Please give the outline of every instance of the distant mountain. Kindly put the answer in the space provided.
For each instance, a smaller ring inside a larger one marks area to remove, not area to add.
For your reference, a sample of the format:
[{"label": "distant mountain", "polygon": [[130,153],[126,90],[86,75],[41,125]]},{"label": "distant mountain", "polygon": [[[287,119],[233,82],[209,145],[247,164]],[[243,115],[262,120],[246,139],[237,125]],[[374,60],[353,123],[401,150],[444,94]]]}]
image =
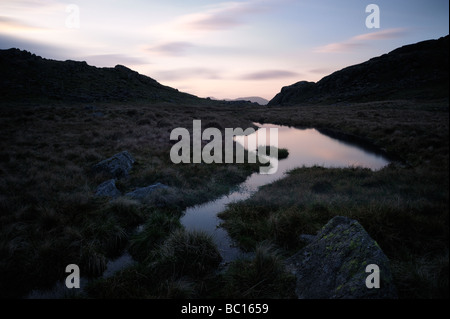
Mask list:
[{"label": "distant mountain", "polygon": [[196,101],[201,99],[194,96],[163,85],[151,78],[140,74],[122,65],[118,65],[113,68],[99,68],[89,65],[85,62],[48,60],[28,52],[17,49],[0,50],[0,101],[34,99],[40,98],[45,99],[85,102],[100,101],[121,101],[143,99],[158,101],[181,102]]},{"label": "distant mountain", "polygon": [[330,103],[349,101],[369,101],[391,99],[414,98],[424,99],[449,97],[449,35],[436,40],[429,40],[401,47],[387,54],[373,58],[363,63],[345,68],[325,77],[316,83],[312,82],[302,81],[286,87],[270,101],[268,105],[280,105]]},{"label": "distant mountain", "polygon": [[266,105],[269,101],[261,97],[248,97],[233,99],[220,99],[213,97],[209,97],[206,99],[208,99],[216,101],[224,101],[229,105]]},{"label": "distant mountain", "polygon": [[244,98],[239,98],[232,100],[235,101],[249,101],[253,103],[257,103],[261,105],[266,105],[270,102],[269,101],[261,97],[242,97]]}]

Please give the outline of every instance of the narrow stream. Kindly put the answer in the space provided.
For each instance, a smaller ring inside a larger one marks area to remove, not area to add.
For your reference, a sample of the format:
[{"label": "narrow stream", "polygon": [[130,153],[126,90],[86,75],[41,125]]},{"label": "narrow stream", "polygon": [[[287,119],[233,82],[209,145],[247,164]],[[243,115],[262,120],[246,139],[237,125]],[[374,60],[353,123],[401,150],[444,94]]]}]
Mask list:
[{"label": "narrow stream", "polygon": [[[350,144],[327,136],[314,129],[300,129],[284,126],[269,124],[262,124],[254,123],[260,128],[278,128],[278,148],[286,148],[289,152],[288,158],[279,161],[277,173],[269,175],[254,173],[232,193],[223,196],[213,201],[187,208],[181,220],[182,225],[188,230],[202,230],[212,235],[225,262],[230,262],[243,254],[235,245],[224,229],[219,226],[221,222],[217,215],[226,209],[228,204],[247,199],[257,191],[259,187],[273,182],[284,177],[288,171],[298,167],[306,166],[341,167],[358,166],[378,170],[390,163],[382,156]],[[245,146],[247,137],[236,137],[237,142]]]},{"label": "narrow stream", "polygon": [[[186,209],[181,220],[182,225],[188,230],[199,230],[204,231],[212,236],[223,258],[223,263],[228,263],[245,254],[236,246],[223,228],[219,227],[221,221],[216,215],[226,209],[228,204],[250,198],[261,186],[269,184],[285,176],[288,171],[298,167],[306,166],[341,167],[358,166],[378,170],[390,163],[386,158],[371,151],[367,151],[358,146],[329,137],[314,129],[300,129],[284,126],[269,124],[262,124],[254,123],[260,128],[278,128],[278,148],[286,148],[289,152],[288,158],[279,161],[277,173],[269,175],[254,173],[247,178],[245,182],[237,186],[236,190],[215,200]],[[63,283],[57,283],[53,289],[46,291],[34,290],[26,297],[32,299],[69,297],[67,290]],[[110,260],[102,277],[106,278],[111,276],[116,272],[136,262],[126,251],[122,256],[114,260]],[[247,137],[236,137],[237,142],[245,146]],[[82,286],[87,282],[86,278],[81,278]]]}]

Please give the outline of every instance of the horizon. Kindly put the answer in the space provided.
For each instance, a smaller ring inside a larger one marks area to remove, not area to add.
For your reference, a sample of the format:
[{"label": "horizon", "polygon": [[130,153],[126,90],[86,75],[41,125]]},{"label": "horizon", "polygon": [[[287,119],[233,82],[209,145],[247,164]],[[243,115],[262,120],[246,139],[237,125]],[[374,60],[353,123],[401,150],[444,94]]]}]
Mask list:
[{"label": "horizon", "polygon": [[[287,0],[210,1],[202,0],[188,1],[145,2],[141,0],[109,3],[105,1],[93,3],[86,1],[24,0],[8,1],[0,3],[0,49],[18,48],[49,59],[85,61],[90,65],[98,67],[113,67],[120,64],[154,79],[160,83],[203,98],[230,99],[245,97],[261,97],[270,101],[283,87],[301,81],[316,81],[347,66],[358,64],[402,46],[449,35],[448,1],[439,0],[429,1],[367,1],[347,0],[344,4],[326,0],[320,2]],[[370,28],[366,21],[374,12],[366,12],[366,7],[372,3],[378,5],[380,25]]]}]

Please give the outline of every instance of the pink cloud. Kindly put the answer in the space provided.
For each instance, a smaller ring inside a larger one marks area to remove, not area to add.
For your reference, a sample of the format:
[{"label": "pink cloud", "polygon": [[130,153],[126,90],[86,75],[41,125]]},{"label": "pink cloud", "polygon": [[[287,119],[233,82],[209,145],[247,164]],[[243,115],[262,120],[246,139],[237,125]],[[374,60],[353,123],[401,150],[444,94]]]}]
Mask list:
[{"label": "pink cloud", "polygon": [[315,50],[315,52],[327,53],[332,52],[337,52],[341,53],[350,52],[356,49],[366,46],[366,44],[359,43],[345,42],[341,42],[339,43],[333,43],[320,47]]},{"label": "pink cloud", "polygon": [[395,29],[380,30],[382,31],[373,32],[360,35],[353,37],[352,40],[357,41],[378,40],[400,38],[408,34],[408,29],[404,28],[393,28]]},{"label": "pink cloud", "polygon": [[164,71],[156,72],[156,77],[158,80],[171,81],[177,80],[198,79],[220,79],[219,72],[215,70],[206,68],[185,68],[183,69],[170,70]]},{"label": "pink cloud", "polygon": [[193,43],[187,42],[180,41],[176,42],[171,42],[162,44],[148,48],[147,51],[154,53],[165,55],[174,56],[181,56],[186,54],[188,50],[194,47]]},{"label": "pink cloud", "polygon": [[275,79],[286,78],[297,77],[301,74],[294,72],[282,70],[263,70],[265,71],[254,72],[256,73],[251,73],[241,76],[240,79],[245,80],[266,80]]},{"label": "pink cloud", "polygon": [[373,32],[368,33],[355,36],[345,41],[334,43],[327,44],[327,45],[316,48],[315,52],[328,53],[334,52],[335,53],[342,53],[354,51],[354,50],[368,46],[368,41],[377,40],[382,40],[389,39],[400,38],[408,34],[408,29],[404,28],[395,28]]},{"label": "pink cloud", "polygon": [[33,26],[22,20],[8,17],[4,16],[0,16],[0,25],[3,30],[2,31],[20,30],[24,31],[43,30],[45,29],[41,27],[37,27]]},{"label": "pink cloud", "polygon": [[233,28],[240,25],[245,24],[245,19],[250,15],[268,11],[270,9],[263,3],[266,1],[252,1],[244,3],[232,2],[227,2],[213,8],[197,13],[185,16],[180,21],[180,26],[185,29],[198,30],[216,30]]}]

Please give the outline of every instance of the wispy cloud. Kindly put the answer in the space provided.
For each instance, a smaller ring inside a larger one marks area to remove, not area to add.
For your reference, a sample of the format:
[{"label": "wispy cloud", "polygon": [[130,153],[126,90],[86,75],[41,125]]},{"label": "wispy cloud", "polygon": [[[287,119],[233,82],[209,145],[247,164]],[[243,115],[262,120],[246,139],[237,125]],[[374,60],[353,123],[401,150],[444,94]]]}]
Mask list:
[{"label": "wispy cloud", "polygon": [[228,58],[231,56],[253,56],[260,53],[259,49],[251,47],[233,46],[218,45],[216,44],[201,43],[201,41],[197,43],[184,41],[173,41],[171,42],[162,42],[162,43],[150,46],[142,46],[142,52],[153,55],[164,57],[182,57],[190,55],[203,56],[209,57],[214,56],[223,56]]},{"label": "wispy cloud", "polygon": [[409,30],[405,28],[392,28],[394,29],[389,29],[383,30],[376,32],[368,33],[356,36],[351,39],[357,41],[378,40],[400,38],[408,34]]},{"label": "wispy cloud", "polygon": [[181,56],[186,55],[191,48],[196,47],[193,43],[181,41],[178,41],[174,42],[164,43],[162,44],[146,48],[145,50],[152,53],[160,55],[173,56]]},{"label": "wispy cloud", "polygon": [[26,22],[22,20],[14,18],[4,16],[0,16],[0,30],[3,31],[9,32],[14,31],[23,31],[21,32],[28,31],[32,31],[41,30],[44,28],[40,28],[33,26]]},{"label": "wispy cloud", "polygon": [[365,47],[368,45],[364,43],[346,42],[341,42],[339,43],[333,43],[320,47],[315,50],[315,52],[326,53],[334,52],[335,53],[344,53],[353,51],[360,48]]},{"label": "wispy cloud", "polygon": [[245,80],[263,80],[278,79],[296,77],[300,76],[300,74],[299,73],[283,70],[263,70],[265,71],[260,71],[252,73],[246,74],[240,77],[240,79]]},{"label": "wispy cloud", "polygon": [[204,11],[192,14],[186,15],[180,18],[177,23],[180,28],[184,29],[206,31],[227,29],[239,26],[245,24],[246,18],[252,15],[268,11],[269,7],[266,5],[269,1],[255,0],[254,1],[242,2],[226,2],[219,5],[209,7]]},{"label": "wispy cloud", "polygon": [[218,71],[213,69],[205,68],[185,68],[181,69],[156,72],[155,76],[159,81],[163,80],[170,81],[178,80],[199,79],[220,79],[221,77]]},{"label": "wispy cloud", "polygon": [[51,6],[58,5],[58,1],[54,0],[2,0],[1,7],[14,8],[22,8],[20,9],[26,8],[30,8],[32,9]]},{"label": "wispy cloud", "polygon": [[394,39],[403,37],[408,34],[409,30],[405,28],[394,28],[392,29],[382,30],[374,32],[358,35],[351,38],[345,41],[340,42],[332,43],[316,48],[314,52],[329,53],[342,53],[351,52],[357,49],[367,47],[371,44],[367,41],[375,40],[379,40]]}]

